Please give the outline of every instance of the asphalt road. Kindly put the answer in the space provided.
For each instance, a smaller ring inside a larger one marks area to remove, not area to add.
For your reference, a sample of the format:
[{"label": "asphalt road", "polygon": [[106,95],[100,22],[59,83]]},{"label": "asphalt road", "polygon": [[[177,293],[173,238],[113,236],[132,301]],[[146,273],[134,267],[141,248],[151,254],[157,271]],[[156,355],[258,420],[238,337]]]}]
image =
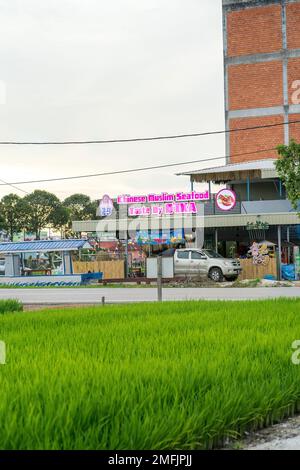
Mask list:
[{"label": "asphalt road", "polygon": [[[18,299],[25,304],[93,304],[100,303],[103,295],[107,303],[125,303],[151,301],[157,300],[157,288],[104,288],[54,288],[46,289],[42,288],[30,289],[0,289],[0,299]],[[284,297],[296,297],[300,298],[300,287],[294,287],[289,288],[282,287],[276,288],[269,287],[265,288],[163,288],[163,300],[217,300],[250,300]]]}]

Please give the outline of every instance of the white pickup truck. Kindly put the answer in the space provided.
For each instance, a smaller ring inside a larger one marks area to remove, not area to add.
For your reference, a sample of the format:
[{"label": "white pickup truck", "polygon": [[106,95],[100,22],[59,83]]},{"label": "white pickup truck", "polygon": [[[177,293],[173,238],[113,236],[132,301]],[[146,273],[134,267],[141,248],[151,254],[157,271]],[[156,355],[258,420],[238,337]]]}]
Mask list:
[{"label": "white pickup truck", "polygon": [[206,275],[214,281],[217,282],[222,282],[224,279],[229,280],[236,280],[241,272],[242,268],[239,260],[235,259],[228,259],[223,257],[214,251],[207,249],[201,249],[188,248],[184,249],[179,249],[174,252],[174,265],[175,275]]}]

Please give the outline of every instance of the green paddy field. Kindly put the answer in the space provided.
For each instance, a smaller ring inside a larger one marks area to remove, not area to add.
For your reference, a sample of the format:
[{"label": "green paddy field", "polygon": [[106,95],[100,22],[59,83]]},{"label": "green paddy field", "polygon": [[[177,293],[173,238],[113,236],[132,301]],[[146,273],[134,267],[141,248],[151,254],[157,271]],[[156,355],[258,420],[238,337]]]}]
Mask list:
[{"label": "green paddy field", "polygon": [[188,302],[110,306],[79,309],[49,310],[34,312],[9,312],[17,308],[12,303],[0,308],[0,340],[6,343],[6,364],[0,366],[0,449],[156,449],[205,449],[222,446],[226,439],[240,438],[245,430],[252,430],[275,422],[300,410],[300,367],[292,363],[292,343],[300,337],[300,300],[280,300],[275,301],[227,302]]}]

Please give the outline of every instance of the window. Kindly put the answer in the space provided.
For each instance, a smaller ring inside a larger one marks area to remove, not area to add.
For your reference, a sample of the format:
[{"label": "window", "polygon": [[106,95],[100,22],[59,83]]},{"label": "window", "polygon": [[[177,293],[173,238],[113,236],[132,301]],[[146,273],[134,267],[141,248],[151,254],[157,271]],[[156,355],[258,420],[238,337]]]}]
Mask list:
[{"label": "window", "polygon": [[205,255],[206,255],[210,258],[223,258],[223,256],[222,256],[214,251],[215,250],[204,250]]},{"label": "window", "polygon": [[202,259],[206,259],[205,255],[201,254],[203,253],[197,252],[192,252],[192,259],[197,260]]},{"label": "window", "polygon": [[180,259],[189,259],[189,251],[184,251],[182,252],[178,252],[177,254],[177,258]]}]

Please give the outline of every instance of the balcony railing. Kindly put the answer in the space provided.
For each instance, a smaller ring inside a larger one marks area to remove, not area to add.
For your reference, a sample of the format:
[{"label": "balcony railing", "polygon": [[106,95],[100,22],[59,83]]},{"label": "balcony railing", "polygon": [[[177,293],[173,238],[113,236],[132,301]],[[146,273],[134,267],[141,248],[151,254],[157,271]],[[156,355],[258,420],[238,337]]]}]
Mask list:
[{"label": "balcony railing", "polygon": [[229,216],[235,214],[255,214],[286,213],[295,212],[291,204],[288,200],[270,200],[248,201],[237,201],[236,206],[232,210],[228,211],[223,211],[218,208],[214,199],[205,203],[204,212],[205,216],[220,215],[224,216],[225,215]]}]

